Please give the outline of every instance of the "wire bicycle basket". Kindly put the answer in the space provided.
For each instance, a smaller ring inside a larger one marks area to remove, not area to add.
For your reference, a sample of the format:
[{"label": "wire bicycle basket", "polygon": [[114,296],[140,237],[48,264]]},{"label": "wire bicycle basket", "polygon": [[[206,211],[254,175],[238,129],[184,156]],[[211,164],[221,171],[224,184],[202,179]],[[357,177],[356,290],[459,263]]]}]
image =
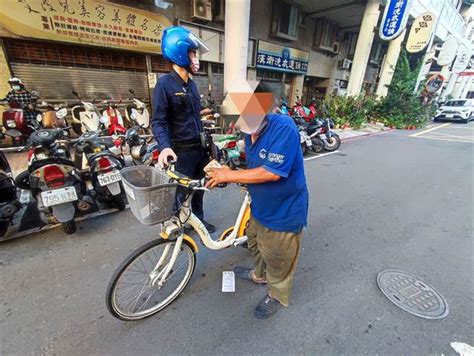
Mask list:
[{"label": "wire bicycle basket", "polygon": [[140,165],[125,168],[120,171],[125,192],[128,198],[130,208],[135,217],[143,224],[148,225],[153,225],[158,224],[170,219],[174,214],[176,190],[178,183],[169,183],[170,179],[165,172],[150,166]]}]

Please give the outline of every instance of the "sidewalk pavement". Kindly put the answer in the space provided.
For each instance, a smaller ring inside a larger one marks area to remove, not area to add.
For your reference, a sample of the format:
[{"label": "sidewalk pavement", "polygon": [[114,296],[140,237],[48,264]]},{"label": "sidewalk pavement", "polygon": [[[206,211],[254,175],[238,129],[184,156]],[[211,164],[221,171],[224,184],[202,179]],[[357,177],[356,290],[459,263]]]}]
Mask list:
[{"label": "sidewalk pavement", "polygon": [[382,125],[384,124],[365,124],[359,129],[355,130],[350,128],[344,129],[333,129],[333,131],[337,133],[340,137],[342,141],[353,138],[362,136],[366,136],[378,133],[382,131],[387,131],[392,130],[389,128]]}]

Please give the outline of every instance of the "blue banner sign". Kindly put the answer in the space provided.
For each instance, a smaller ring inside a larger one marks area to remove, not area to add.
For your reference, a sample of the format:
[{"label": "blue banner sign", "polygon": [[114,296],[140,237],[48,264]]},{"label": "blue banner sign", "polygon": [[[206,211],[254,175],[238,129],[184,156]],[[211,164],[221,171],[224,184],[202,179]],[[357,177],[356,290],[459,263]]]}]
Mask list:
[{"label": "blue banner sign", "polygon": [[287,72],[304,74],[308,72],[309,52],[303,51],[297,49],[291,48],[260,40],[258,43],[257,56],[256,64],[257,68],[261,68]]},{"label": "blue banner sign", "polygon": [[379,35],[381,39],[389,41],[394,39],[400,35],[403,31],[405,29],[411,8],[412,0],[388,0],[385,8],[384,13],[380,27]]}]

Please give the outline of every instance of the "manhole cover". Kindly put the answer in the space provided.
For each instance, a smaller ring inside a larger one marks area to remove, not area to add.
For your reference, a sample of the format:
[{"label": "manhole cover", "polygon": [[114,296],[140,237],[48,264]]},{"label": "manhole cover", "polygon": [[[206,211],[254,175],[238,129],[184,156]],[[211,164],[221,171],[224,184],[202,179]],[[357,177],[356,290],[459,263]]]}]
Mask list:
[{"label": "manhole cover", "polygon": [[449,312],[447,303],[444,297],[434,289],[418,278],[405,272],[393,270],[387,270],[379,273],[377,277],[377,284],[386,297],[400,308],[412,314],[423,318],[432,319],[440,319],[446,317]]}]

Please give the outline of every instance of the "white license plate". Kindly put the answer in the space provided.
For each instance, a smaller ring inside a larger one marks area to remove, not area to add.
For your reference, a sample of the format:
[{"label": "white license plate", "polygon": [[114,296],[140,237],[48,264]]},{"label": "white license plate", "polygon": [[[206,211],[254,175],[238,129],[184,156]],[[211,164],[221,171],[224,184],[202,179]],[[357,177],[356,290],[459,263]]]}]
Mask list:
[{"label": "white license plate", "polygon": [[445,116],[448,118],[453,118],[454,116],[454,114],[446,114]]},{"label": "white license plate", "polygon": [[99,175],[98,174],[98,178],[100,186],[105,186],[111,184],[115,182],[121,181],[121,177],[119,172],[118,171],[114,171],[112,172],[107,173]]},{"label": "white license plate", "polygon": [[57,205],[78,200],[76,191],[74,187],[67,187],[65,188],[61,188],[53,190],[41,192],[41,196],[43,201],[44,206],[48,207]]}]

